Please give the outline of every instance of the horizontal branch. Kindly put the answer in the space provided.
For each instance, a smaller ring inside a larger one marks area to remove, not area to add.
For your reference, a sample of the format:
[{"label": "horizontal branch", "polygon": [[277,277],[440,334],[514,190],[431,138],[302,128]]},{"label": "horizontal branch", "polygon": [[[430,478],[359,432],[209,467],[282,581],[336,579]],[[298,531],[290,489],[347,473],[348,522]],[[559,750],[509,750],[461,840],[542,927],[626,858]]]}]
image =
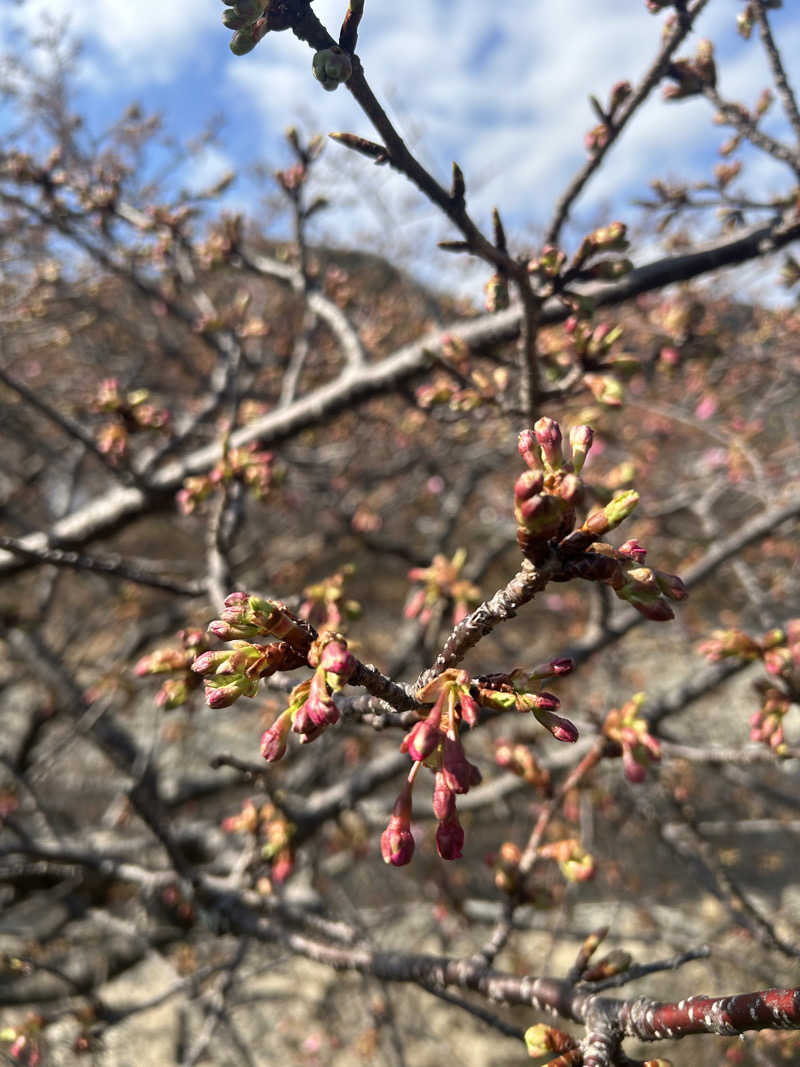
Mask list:
[{"label": "horizontal branch", "polygon": [[[266,448],[388,391],[426,370],[447,338],[458,338],[473,350],[517,339],[520,329],[522,312],[517,306],[498,313],[455,322],[406,345],[378,363],[348,369],[337,378],[279,410],[271,412],[232,433],[230,443],[234,448],[257,440]],[[188,475],[206,472],[221,458],[221,444],[215,443],[164,464],[152,475],[149,488],[119,487],[109,490],[53,525],[51,530],[20,538],[20,546],[32,550],[48,548],[52,541],[74,546],[105,535],[134,518],[163,507]],[[619,283],[589,286],[582,290],[600,306],[612,306],[678,281],[685,281],[728,266],[734,266],[779,249],[800,238],[800,221],[777,220],[773,223],[761,225],[732,240],[724,240],[678,255],[665,257],[631,271]],[[543,307],[542,325],[558,323],[566,318],[569,312],[556,300]],[[32,564],[0,549],[0,575],[23,569]]]}]

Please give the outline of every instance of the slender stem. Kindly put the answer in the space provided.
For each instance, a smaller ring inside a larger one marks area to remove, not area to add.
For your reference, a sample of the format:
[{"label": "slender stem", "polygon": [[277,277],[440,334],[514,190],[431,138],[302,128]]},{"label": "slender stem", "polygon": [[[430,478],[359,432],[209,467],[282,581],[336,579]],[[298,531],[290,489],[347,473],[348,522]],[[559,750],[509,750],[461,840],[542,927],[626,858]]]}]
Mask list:
[{"label": "slender stem", "polygon": [[774,40],[765,7],[764,0],[755,0],[754,9],[759,25],[762,42],[766,51],[773,75],[784,109],[800,146],[800,111],[794,91],[790,85],[783,65],[782,58]]},{"label": "slender stem", "polygon": [[557,244],[563,226],[573,205],[593,175],[600,167],[610,149],[632,117],[662,79],[673,54],[691,30],[695,21],[710,0],[698,0],[684,18],[679,18],[674,29],[666,40],[658,55],[633,94],[608,126],[608,134],[605,144],[595,152],[576,174],[556,205],[555,213],[545,236],[544,244]]}]

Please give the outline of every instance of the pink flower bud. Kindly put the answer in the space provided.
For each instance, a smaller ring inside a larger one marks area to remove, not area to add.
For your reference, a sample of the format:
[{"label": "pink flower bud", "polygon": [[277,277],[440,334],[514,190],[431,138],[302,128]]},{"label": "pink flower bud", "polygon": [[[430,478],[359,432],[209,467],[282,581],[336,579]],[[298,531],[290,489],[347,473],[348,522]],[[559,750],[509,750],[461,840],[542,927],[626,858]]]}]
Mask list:
[{"label": "pink flower bud", "polygon": [[533,713],[536,718],[553,736],[557,740],[562,742],[573,743],[577,741],[579,736],[578,730],[570,720],[557,715],[552,711],[540,708],[534,708]]},{"label": "pink flower bud", "polygon": [[437,852],[443,860],[453,860],[461,858],[464,841],[464,831],[459,822],[454,810],[452,816],[445,821],[440,822],[437,828],[436,837]]},{"label": "pink flower bud", "polygon": [[541,451],[541,455],[546,468],[553,470],[560,470],[563,466],[564,461],[561,447],[562,437],[560,426],[555,420],[547,417],[542,417],[534,424],[534,432]]},{"label": "pink flower bud", "polygon": [[480,707],[478,703],[472,695],[463,691],[459,699],[461,715],[462,721],[472,728],[478,724],[480,716]]},{"label": "pink flower bud", "polygon": [[269,762],[275,762],[283,757],[286,751],[288,734],[291,724],[291,718],[289,714],[284,712],[269,729],[264,732],[261,739],[260,750],[262,757]]},{"label": "pink flower bud", "polygon": [[435,780],[432,803],[433,811],[438,821],[443,822],[450,818],[455,812],[456,801],[454,792],[447,786],[442,772],[437,772],[435,776]]},{"label": "pink flower bud", "polygon": [[471,786],[479,784],[481,780],[481,774],[478,768],[467,760],[460,740],[445,736],[442,745],[442,774],[444,782],[453,793],[462,794],[466,793]]},{"label": "pink flower bud", "polygon": [[646,557],[646,551],[639,543],[636,539],[630,539],[621,545],[618,551],[623,555],[628,556],[634,560],[639,564],[643,564]]},{"label": "pink flower bud", "polygon": [[519,453],[529,468],[533,470],[540,470],[539,451],[537,444],[536,439],[532,430],[527,429],[520,432],[518,436],[518,449]]},{"label": "pink flower bud", "polygon": [[414,850],[414,841],[410,827],[412,808],[410,783],[406,783],[396,801],[387,827],[381,837],[381,852],[385,863],[395,866],[404,866],[411,861]]},{"label": "pink flower bud", "polygon": [[355,659],[344,644],[339,641],[330,641],[324,648],[320,661],[320,666],[326,671],[338,676],[342,684],[347,682],[355,670],[357,665]]},{"label": "pink flower bud", "polygon": [[401,745],[401,751],[407,752],[412,760],[421,762],[428,758],[438,745],[442,737],[438,720],[441,716],[441,708],[434,721],[433,712],[424,720],[415,724],[404,739]]}]

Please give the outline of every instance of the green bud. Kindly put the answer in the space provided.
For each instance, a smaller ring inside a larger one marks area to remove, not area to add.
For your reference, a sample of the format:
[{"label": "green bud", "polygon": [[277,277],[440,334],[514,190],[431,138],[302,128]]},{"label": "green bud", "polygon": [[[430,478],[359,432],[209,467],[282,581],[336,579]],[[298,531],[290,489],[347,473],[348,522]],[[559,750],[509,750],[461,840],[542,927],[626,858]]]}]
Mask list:
[{"label": "green bud", "polygon": [[242,56],[248,53],[254,49],[257,43],[255,38],[252,33],[251,28],[240,30],[236,32],[230,42],[230,49],[234,55]]},{"label": "green bud", "polygon": [[227,28],[234,31],[242,30],[251,23],[251,20],[247,19],[241,15],[232,7],[228,7],[223,13],[222,18],[223,25]]},{"label": "green bud", "polygon": [[313,75],[322,85],[326,91],[334,91],[340,83],[347,81],[352,73],[352,65],[350,57],[344,50],[337,46],[319,51],[313,56],[312,67]]}]

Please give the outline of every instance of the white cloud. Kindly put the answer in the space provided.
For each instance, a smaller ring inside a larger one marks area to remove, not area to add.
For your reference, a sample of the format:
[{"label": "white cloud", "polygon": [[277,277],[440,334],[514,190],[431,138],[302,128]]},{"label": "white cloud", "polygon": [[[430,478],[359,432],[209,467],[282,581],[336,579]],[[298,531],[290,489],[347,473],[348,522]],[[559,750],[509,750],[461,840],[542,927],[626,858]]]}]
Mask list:
[{"label": "white cloud", "polygon": [[[448,184],[451,160],[457,159],[466,174],[470,210],[482,225],[497,204],[514,231],[546,224],[555,198],[585,159],[583,135],[596,121],[586,98],[591,91],[603,100],[616,79],[640,80],[658,48],[664,17],[647,14],[644,0],[508,0],[492,5],[469,0],[436,0],[398,5],[396,0],[367,0],[358,47],[369,81],[401,133],[442,184]],[[326,94],[311,77],[311,51],[289,32],[271,34],[246,57],[231,57],[218,0],[28,0],[23,10],[70,17],[74,31],[92,44],[85,74],[97,90],[169,86],[172,98],[177,86],[196,106],[207,99],[208,113],[224,110],[239,141],[235,153],[240,167],[265,156],[274,159],[283,130],[292,123],[324,131],[343,129],[374,138],[375,134],[345,89]],[[707,176],[725,131],[710,126],[711,108],[703,100],[668,106],[653,98],[621,138],[579,202],[579,216],[607,202],[617,212],[635,196],[644,194],[650,177]],[[372,230],[376,239],[391,240],[392,227],[401,242],[429,250],[449,226],[406,182],[331,144],[320,172],[325,181],[343,173],[357,176],[347,196],[347,217],[328,215],[328,227],[344,235]],[[710,4],[683,52],[691,52],[705,33],[717,41],[723,92],[750,105],[771,78],[756,35],[746,44],[735,35],[735,4]],[[771,14],[792,79],[800,86],[800,22],[785,8]],[[346,6],[346,0],[315,0],[313,10],[335,37]],[[783,177],[771,164],[758,163],[757,176],[772,190],[781,188]],[[786,124],[777,102],[764,125],[774,133],[785,134]]]}]

